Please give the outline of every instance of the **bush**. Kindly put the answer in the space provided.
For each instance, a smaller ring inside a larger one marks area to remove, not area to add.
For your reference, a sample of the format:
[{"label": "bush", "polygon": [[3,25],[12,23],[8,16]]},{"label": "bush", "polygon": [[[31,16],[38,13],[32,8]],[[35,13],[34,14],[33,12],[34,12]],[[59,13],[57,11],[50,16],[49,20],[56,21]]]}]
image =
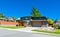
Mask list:
[{"label": "bush", "polygon": [[55,28],[58,28],[58,24],[53,24],[54,29]]}]

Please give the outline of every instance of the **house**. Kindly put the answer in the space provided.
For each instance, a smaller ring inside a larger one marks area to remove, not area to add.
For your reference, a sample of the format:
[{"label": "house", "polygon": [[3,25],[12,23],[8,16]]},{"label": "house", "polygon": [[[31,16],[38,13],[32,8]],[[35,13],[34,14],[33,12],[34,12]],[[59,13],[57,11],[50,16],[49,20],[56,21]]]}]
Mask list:
[{"label": "house", "polygon": [[55,22],[54,23],[58,25],[58,28],[60,28],[60,20],[55,20]]},{"label": "house", "polygon": [[6,18],[7,20],[8,21],[16,21],[11,17]]},{"label": "house", "polygon": [[11,19],[11,21],[9,17],[9,19],[5,18],[0,18],[0,26],[15,26],[19,23]]},{"label": "house", "polygon": [[56,20],[54,23],[59,25],[60,27],[60,20]]},{"label": "house", "polygon": [[25,23],[23,25],[27,26],[36,27],[47,27],[48,26],[47,19],[47,18],[43,16],[41,17],[37,17],[27,16],[23,16],[25,17],[21,17],[21,22]]}]

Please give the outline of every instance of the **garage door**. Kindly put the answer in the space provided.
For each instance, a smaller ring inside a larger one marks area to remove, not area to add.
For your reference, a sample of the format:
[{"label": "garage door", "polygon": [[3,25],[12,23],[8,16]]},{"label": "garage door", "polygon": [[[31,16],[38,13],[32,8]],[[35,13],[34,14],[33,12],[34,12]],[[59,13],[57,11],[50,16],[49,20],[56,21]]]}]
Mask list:
[{"label": "garage door", "polygon": [[41,26],[40,23],[34,23],[33,22],[32,27],[40,27]]}]

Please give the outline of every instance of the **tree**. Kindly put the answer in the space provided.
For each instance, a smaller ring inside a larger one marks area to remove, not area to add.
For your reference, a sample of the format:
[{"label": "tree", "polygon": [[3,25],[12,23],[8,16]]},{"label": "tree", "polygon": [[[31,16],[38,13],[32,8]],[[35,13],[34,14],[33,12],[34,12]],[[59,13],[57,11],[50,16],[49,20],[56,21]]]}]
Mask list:
[{"label": "tree", "polygon": [[4,18],[5,17],[3,13],[0,13],[0,18]]},{"label": "tree", "polygon": [[32,8],[32,11],[31,16],[35,16],[40,17],[41,15],[41,14],[36,8]]},{"label": "tree", "polygon": [[48,18],[47,20],[48,24],[54,24],[54,21],[52,19]]}]

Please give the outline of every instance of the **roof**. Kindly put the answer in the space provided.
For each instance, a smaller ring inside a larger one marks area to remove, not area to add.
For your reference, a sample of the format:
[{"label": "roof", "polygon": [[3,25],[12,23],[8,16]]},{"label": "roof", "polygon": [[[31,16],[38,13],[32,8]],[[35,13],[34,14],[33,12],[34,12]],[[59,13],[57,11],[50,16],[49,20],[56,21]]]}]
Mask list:
[{"label": "roof", "polygon": [[32,21],[47,21],[45,20],[29,20]]},{"label": "roof", "polygon": [[28,19],[29,20],[35,18],[47,19],[45,16],[38,17],[30,16],[24,16],[20,18],[23,19]]},{"label": "roof", "polygon": [[5,18],[0,18],[1,19],[7,19]]},{"label": "roof", "polygon": [[34,18],[41,18],[48,19],[44,16],[40,17],[31,17]]},{"label": "roof", "polygon": [[20,20],[20,18],[15,19],[18,20]]},{"label": "roof", "polygon": [[[23,16],[20,18],[25,17],[39,17],[37,16]],[[47,18],[45,16],[41,16],[43,18]]]}]

